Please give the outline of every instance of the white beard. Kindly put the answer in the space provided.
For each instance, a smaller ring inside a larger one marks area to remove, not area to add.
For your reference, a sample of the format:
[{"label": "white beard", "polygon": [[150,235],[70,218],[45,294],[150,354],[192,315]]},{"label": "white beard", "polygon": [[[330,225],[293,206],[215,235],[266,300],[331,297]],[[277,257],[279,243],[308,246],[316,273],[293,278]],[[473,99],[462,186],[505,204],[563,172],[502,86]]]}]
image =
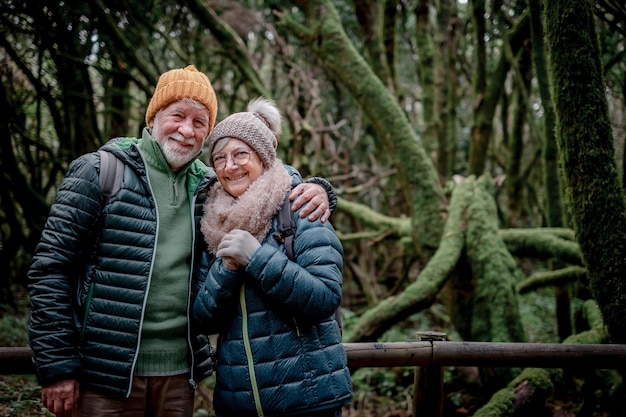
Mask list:
[{"label": "white beard", "polygon": [[179,169],[185,165],[189,162],[195,157],[196,153],[193,149],[186,150],[167,140],[162,147],[162,151],[169,165],[174,169]]},{"label": "white beard", "polygon": [[[199,150],[196,150],[194,138],[185,138],[182,134],[175,132],[167,137],[162,139],[160,138],[162,134],[159,129],[160,127],[157,119],[155,117],[155,122],[151,132],[156,141],[160,143],[160,147],[167,162],[171,169],[175,171],[181,168],[194,159]],[[176,142],[184,144],[192,144],[192,147],[181,147]]]}]

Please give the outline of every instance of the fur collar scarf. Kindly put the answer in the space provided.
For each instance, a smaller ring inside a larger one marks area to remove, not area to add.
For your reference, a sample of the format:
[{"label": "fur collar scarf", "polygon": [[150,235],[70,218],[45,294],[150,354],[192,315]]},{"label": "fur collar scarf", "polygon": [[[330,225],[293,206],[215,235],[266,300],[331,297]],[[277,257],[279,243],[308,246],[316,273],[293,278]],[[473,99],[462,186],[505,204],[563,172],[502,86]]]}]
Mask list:
[{"label": "fur collar scarf", "polygon": [[291,178],[279,159],[275,159],[274,164],[268,169],[255,181],[249,187],[240,197],[236,198],[227,193],[218,181],[209,190],[204,206],[204,212],[201,222],[201,230],[211,253],[216,253],[218,246],[224,235],[235,229],[241,229],[250,232],[261,244],[271,228],[271,220],[278,211],[291,187]]}]

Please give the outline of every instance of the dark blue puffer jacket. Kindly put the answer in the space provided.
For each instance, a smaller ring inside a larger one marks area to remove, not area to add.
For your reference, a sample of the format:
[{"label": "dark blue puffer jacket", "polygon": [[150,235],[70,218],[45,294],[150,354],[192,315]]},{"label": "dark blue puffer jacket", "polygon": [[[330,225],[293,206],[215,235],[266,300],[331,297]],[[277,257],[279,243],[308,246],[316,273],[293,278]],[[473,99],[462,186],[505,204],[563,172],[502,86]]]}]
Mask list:
[{"label": "dark blue puffer jacket", "polygon": [[[100,217],[102,207],[98,176],[100,161],[97,153],[86,154],[72,162],[58,190],[28,274],[32,308],[28,331],[39,383],[45,385],[65,379],[74,378],[79,380],[82,388],[86,387],[102,393],[129,395],[132,373],[140,340],[140,328],[153,261],[157,228],[157,213],[141,155],[135,146],[137,139],[125,138],[103,147],[125,163],[123,185],[118,194],[112,198]],[[213,171],[197,159],[190,167],[187,176],[189,198],[195,211],[195,230],[200,231],[199,223],[202,213],[202,201],[197,201],[208,182],[214,178]],[[192,379],[198,382],[211,373],[207,340],[189,328],[190,357],[194,358],[192,365]],[[202,236],[195,241],[196,253],[204,248]],[[190,288],[199,288],[197,282],[190,282]]]},{"label": "dark blue puffer jacket", "polygon": [[220,333],[215,360],[217,383],[214,396],[214,406],[218,416],[283,416],[296,415],[302,412],[335,408],[351,401],[352,395],[351,379],[338,325],[333,314],[340,304],[342,293],[342,246],[330,223],[310,222],[293,213],[297,226],[294,249],[297,263],[290,261],[271,233],[276,232],[277,219],[273,218],[273,226],[265,241],[254,254],[245,271],[231,271],[225,268],[219,258],[214,262],[193,306],[193,317],[207,334]]}]

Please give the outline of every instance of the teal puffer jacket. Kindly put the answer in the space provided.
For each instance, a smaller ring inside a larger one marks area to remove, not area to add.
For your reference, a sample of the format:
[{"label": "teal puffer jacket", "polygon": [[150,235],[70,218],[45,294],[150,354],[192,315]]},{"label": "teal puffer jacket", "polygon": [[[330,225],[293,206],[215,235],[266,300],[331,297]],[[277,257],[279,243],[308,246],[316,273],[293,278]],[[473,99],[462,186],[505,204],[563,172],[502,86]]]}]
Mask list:
[{"label": "teal puffer jacket", "polygon": [[[125,164],[122,188],[103,210],[98,179],[100,161],[97,152],[83,155],[71,163],[58,191],[28,273],[28,281],[32,307],[28,331],[39,383],[43,385],[70,378],[79,379],[82,388],[89,388],[105,394],[129,395],[134,365],[140,340],[140,328],[153,261],[157,228],[157,212],[148,181],[143,160],[135,145],[139,139],[125,138],[114,144],[108,143],[102,148],[115,154]],[[202,201],[196,201],[199,193],[213,177],[213,171],[197,159],[190,167],[187,176],[189,197],[195,210],[195,230],[200,231],[198,223],[202,214]],[[192,381],[198,382],[212,372],[207,340],[189,328],[190,355],[192,359]],[[197,250],[203,249],[201,237],[194,243]],[[190,288],[198,288],[197,283],[191,282]]]},{"label": "teal puffer jacket", "polygon": [[193,316],[199,326],[209,334],[219,333],[215,362],[217,382],[214,395],[214,406],[218,416],[289,416],[307,412],[336,408],[351,401],[352,395],[351,379],[338,325],[333,316],[342,298],[342,246],[330,223],[310,222],[293,213],[297,226],[294,244],[295,262],[289,260],[280,244],[271,236],[277,225],[276,217],[266,239],[253,256],[245,271],[230,271],[223,266],[220,258],[214,262],[193,306]]}]

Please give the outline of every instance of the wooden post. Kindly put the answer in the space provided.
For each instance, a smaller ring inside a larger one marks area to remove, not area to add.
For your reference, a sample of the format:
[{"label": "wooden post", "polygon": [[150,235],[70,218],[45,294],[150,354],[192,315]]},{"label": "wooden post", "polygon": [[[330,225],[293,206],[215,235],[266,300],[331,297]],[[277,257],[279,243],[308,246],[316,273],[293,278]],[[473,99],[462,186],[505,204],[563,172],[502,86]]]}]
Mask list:
[{"label": "wooden post", "polygon": [[[430,365],[416,367],[414,385],[413,417],[443,417],[443,402],[444,398],[443,389],[443,367],[437,365],[433,365],[432,360]],[[434,341],[445,341],[447,338],[445,333],[437,332],[417,332],[416,337],[418,341],[427,341],[432,343]]]}]

